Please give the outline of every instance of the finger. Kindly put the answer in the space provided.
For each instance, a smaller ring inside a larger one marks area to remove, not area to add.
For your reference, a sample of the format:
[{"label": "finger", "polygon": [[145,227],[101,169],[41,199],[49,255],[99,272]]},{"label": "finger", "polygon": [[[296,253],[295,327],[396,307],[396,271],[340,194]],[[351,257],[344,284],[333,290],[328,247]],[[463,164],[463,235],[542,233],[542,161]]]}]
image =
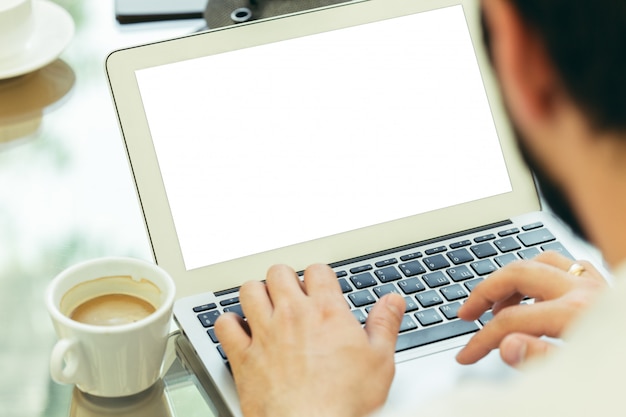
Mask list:
[{"label": "finger", "polygon": [[255,328],[267,322],[271,316],[273,311],[273,306],[268,293],[266,285],[264,283],[257,281],[250,281],[242,285],[239,290],[239,297],[244,314],[248,320],[250,328]]},{"label": "finger", "polygon": [[307,295],[315,298],[319,301],[326,305],[340,306],[345,309],[346,303],[341,290],[336,274],[329,266],[322,264],[316,264],[308,267],[304,273],[304,283]]},{"label": "finger", "polygon": [[539,262],[549,265],[564,271],[567,271],[574,261],[568,257],[567,257],[556,251],[549,250],[539,254],[532,259],[532,261]]},{"label": "finger", "polygon": [[457,362],[464,364],[474,363],[486,356],[490,351],[498,347],[506,336],[513,333],[522,333],[534,336],[558,336],[561,330],[565,327],[572,312],[568,310],[568,306],[552,300],[540,303],[527,305],[523,304],[506,308],[497,314],[477,333],[470,340],[457,356]]},{"label": "finger", "polygon": [[587,261],[581,260],[572,261],[572,259],[554,251],[546,251],[536,256],[533,260],[539,262],[545,263],[567,272],[574,263],[582,265],[584,268],[584,272],[580,275],[606,282],[601,273],[596,269],[594,265]]},{"label": "finger", "polygon": [[371,344],[384,352],[394,353],[397,337],[404,312],[406,308],[406,304],[403,297],[399,294],[391,293],[381,298],[373,307],[368,316],[365,327],[367,333]]},{"label": "finger", "polygon": [[536,337],[519,333],[507,335],[500,344],[500,354],[504,362],[511,366],[516,367],[522,365],[528,361],[537,358],[544,357],[556,349],[556,346],[551,343]]},{"label": "finger", "polygon": [[575,262],[581,265],[586,269],[581,275],[581,276],[590,278],[604,284],[607,284],[605,277],[599,272],[593,264],[587,261],[579,260]]},{"label": "finger", "polygon": [[296,299],[300,298],[304,296],[303,288],[296,272],[291,267],[284,265],[274,265],[267,270],[266,281],[267,291],[274,306],[284,302],[292,302]]},{"label": "finger", "polygon": [[218,318],[215,324],[215,333],[227,356],[231,362],[238,361],[244,351],[249,347],[251,342],[250,331],[246,322],[238,314],[232,313],[225,313]]},{"label": "finger", "polygon": [[572,283],[568,276],[562,270],[550,265],[541,262],[531,261],[516,261],[495,272],[474,288],[469,298],[458,311],[458,316],[465,320],[475,320],[496,303],[507,300],[517,294],[521,294],[544,300],[548,300],[559,297],[571,288]]},{"label": "finger", "polygon": [[502,301],[495,302],[492,308],[492,312],[494,315],[505,308],[517,305],[525,298],[525,295],[517,293]]}]

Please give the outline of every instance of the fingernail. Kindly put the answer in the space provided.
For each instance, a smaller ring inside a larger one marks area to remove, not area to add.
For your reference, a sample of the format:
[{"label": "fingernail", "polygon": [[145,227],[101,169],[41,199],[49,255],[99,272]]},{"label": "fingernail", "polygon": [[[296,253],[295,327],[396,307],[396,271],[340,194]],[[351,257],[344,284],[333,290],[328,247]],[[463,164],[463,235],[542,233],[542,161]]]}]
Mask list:
[{"label": "fingernail", "polygon": [[508,364],[515,365],[521,363],[525,359],[527,350],[527,345],[524,341],[516,337],[514,337],[509,339],[506,343],[506,347],[502,353],[503,358]]}]

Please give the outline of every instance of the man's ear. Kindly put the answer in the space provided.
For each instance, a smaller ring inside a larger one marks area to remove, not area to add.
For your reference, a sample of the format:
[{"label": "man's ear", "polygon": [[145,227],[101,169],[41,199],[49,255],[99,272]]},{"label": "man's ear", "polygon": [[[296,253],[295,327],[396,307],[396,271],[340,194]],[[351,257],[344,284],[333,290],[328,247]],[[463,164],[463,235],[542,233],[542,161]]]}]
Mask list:
[{"label": "man's ear", "polygon": [[493,63],[502,88],[505,100],[513,118],[518,126],[523,129],[552,115],[553,108],[558,90],[558,80],[551,61],[541,40],[535,31],[524,22],[513,4],[505,0],[483,0],[484,21],[490,31],[491,49]]}]

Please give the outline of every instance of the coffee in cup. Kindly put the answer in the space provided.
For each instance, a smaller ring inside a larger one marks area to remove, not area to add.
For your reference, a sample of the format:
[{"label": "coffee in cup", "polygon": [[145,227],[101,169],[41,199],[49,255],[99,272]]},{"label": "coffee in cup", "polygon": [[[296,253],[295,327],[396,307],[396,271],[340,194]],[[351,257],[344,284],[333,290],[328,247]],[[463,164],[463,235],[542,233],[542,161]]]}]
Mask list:
[{"label": "coffee in cup", "polygon": [[175,291],[173,280],[164,270],[151,263],[129,258],[105,258],[85,262],[70,268],[58,275],[48,286],[46,302],[59,339],[52,352],[50,366],[52,378],[57,382],[76,384],[81,391],[100,397],[116,397],[132,395],[147,389],[158,380],[171,323],[171,317]]},{"label": "coffee in cup", "polygon": [[145,278],[137,280],[127,274],[118,276],[105,276],[82,282],[68,290],[63,296],[59,305],[62,313],[75,321],[90,325],[109,326],[117,326],[137,322],[155,312],[159,304],[160,290],[155,284]]},{"label": "coffee in cup", "polygon": [[141,298],[129,295],[116,293],[112,294],[102,295],[86,301],[80,305],[70,313],[70,318],[78,322],[86,324],[104,326],[113,326],[131,323],[138,321],[148,316],[157,310],[154,306]]}]

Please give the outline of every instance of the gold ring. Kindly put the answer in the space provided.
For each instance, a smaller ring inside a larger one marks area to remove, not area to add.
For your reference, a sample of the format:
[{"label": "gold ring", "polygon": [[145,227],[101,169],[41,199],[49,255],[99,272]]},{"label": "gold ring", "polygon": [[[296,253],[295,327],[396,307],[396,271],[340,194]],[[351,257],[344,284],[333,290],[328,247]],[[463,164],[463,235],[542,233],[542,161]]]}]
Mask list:
[{"label": "gold ring", "polygon": [[580,264],[576,263],[575,263],[571,265],[567,272],[571,274],[576,276],[580,276],[582,274],[586,271],[585,267]]}]

